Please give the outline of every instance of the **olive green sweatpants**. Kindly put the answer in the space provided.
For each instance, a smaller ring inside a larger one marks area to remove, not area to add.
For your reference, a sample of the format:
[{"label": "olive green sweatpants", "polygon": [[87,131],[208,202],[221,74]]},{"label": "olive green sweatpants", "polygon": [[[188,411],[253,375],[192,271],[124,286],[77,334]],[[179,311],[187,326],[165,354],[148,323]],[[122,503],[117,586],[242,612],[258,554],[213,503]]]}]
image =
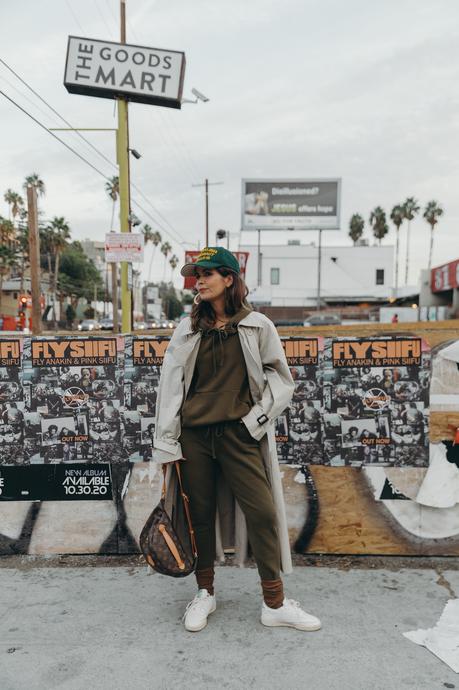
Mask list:
[{"label": "olive green sweatpants", "polygon": [[216,511],[216,481],[218,472],[222,472],[246,518],[249,542],[262,580],[277,580],[280,576],[280,548],[276,525],[275,509],[264,466],[259,442],[252,438],[244,424],[239,421],[234,421],[199,427],[183,428],[180,440],[184,459],[181,465],[184,487],[189,497],[191,514],[198,552],[197,571],[213,567],[216,556],[215,521]]}]

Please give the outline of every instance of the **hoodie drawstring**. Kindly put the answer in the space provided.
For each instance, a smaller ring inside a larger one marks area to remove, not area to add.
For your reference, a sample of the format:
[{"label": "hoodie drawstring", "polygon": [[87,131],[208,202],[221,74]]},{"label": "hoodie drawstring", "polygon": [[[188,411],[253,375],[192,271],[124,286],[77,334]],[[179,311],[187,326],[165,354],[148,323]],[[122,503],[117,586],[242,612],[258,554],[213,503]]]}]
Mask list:
[{"label": "hoodie drawstring", "polygon": [[[213,370],[213,374],[216,375],[217,373],[217,366],[221,368],[224,364],[224,349],[223,342],[228,338],[229,334],[225,329],[211,329],[203,333],[204,335],[212,338],[212,352]],[[217,364],[216,341],[217,339],[219,344],[220,355],[218,364]]]},{"label": "hoodie drawstring", "polygon": [[215,437],[220,438],[219,437],[223,436],[225,428],[225,423],[220,423],[216,424],[209,425],[206,429],[205,434],[205,438],[208,438],[210,434],[212,459],[217,459],[216,455],[215,442]]}]

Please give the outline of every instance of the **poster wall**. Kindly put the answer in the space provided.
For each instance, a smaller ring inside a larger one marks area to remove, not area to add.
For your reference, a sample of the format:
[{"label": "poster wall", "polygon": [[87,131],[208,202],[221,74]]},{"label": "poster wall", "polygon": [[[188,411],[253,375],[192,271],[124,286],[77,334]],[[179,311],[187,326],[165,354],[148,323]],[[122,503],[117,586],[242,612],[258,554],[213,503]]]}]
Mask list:
[{"label": "poster wall", "polygon": [[354,338],[322,339],[290,339],[282,341],[295,385],[295,390],[290,408],[276,421],[276,438],[281,462],[298,464],[359,467],[363,465],[403,467],[426,467],[429,463],[428,443],[430,367],[431,363],[429,346],[422,339],[397,336],[363,339]]},{"label": "poster wall", "polygon": [[[144,336],[73,338],[69,336],[0,340],[0,465],[147,462],[151,460],[156,401],[162,363],[169,339],[164,337]],[[276,436],[280,461],[287,464],[361,467],[365,465],[426,467],[428,463],[428,429],[430,366],[430,347],[420,338],[395,336],[374,339],[290,337],[282,341],[295,385],[292,403],[276,421]]]}]

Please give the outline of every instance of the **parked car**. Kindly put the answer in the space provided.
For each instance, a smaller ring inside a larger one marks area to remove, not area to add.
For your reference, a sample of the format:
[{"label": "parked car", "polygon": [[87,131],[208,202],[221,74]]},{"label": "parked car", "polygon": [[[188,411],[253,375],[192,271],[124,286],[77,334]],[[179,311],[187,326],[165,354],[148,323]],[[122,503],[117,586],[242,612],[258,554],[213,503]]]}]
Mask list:
[{"label": "parked car", "polygon": [[303,324],[306,327],[312,326],[333,325],[341,325],[341,319],[339,315],[334,313],[323,312],[319,312],[310,314],[306,319]]},{"label": "parked car", "polygon": [[101,326],[100,326],[99,322],[93,319],[84,319],[78,326],[78,330],[81,331],[87,331],[100,330]]},{"label": "parked car", "polygon": [[113,330],[113,319],[111,318],[102,318],[99,323],[102,330]]}]

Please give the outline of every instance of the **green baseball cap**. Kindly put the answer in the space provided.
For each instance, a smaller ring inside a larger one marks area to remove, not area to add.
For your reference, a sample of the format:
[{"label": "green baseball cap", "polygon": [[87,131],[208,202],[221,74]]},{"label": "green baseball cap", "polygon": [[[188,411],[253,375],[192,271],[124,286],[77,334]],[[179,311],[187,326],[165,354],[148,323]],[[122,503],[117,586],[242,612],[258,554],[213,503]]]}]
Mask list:
[{"label": "green baseball cap", "polygon": [[196,262],[185,264],[181,270],[181,275],[186,276],[193,276],[196,267],[208,268],[213,269],[224,267],[233,271],[238,274],[240,273],[240,266],[235,256],[228,250],[222,247],[205,247],[200,253],[196,261]]}]

